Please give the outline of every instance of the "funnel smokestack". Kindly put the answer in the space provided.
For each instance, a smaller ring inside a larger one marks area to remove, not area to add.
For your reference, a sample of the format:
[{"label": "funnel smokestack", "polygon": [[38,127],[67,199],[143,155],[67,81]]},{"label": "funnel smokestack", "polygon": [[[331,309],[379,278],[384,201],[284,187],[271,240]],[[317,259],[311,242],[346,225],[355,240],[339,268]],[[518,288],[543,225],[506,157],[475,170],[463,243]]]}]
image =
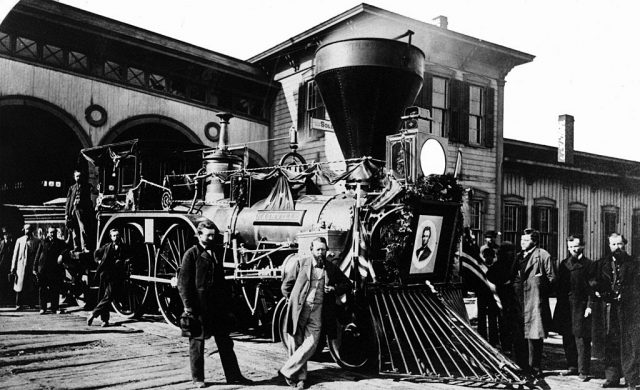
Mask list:
[{"label": "funnel smokestack", "polygon": [[317,49],[315,60],[316,64],[315,79],[329,115],[345,159],[357,158],[367,156],[382,160],[385,156],[385,137],[398,131],[401,124],[400,118],[405,107],[412,105],[422,85],[424,64],[424,53],[416,47],[399,41],[369,38],[332,42]]}]

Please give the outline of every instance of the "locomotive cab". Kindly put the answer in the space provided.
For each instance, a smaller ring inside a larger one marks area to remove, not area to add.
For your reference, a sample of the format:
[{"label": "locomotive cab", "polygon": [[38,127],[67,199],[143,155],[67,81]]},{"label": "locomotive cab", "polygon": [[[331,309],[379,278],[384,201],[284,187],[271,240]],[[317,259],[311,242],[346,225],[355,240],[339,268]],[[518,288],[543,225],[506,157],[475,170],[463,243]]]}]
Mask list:
[{"label": "locomotive cab", "polygon": [[169,145],[153,141],[135,139],[126,141],[82,150],[82,155],[98,169],[98,197],[96,206],[98,210],[122,211],[143,210],[159,210],[163,208],[161,201],[163,192],[168,189],[168,178],[181,176],[183,181],[175,192],[179,194],[187,193],[184,197],[191,197],[194,192],[202,193],[202,188],[184,181],[183,174],[197,172],[202,166],[202,161],[198,152],[202,149],[202,145],[192,144],[173,144]]}]

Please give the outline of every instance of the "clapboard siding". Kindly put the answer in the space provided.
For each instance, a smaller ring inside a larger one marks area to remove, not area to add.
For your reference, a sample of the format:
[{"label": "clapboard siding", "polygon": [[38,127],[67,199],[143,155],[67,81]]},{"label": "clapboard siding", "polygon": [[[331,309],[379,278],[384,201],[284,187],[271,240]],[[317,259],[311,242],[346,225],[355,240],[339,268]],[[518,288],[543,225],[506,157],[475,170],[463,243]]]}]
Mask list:
[{"label": "clapboard siding", "polygon": [[[531,225],[531,207],[537,198],[548,198],[554,200],[558,209],[558,258],[564,258],[567,254],[564,240],[568,235],[569,220],[568,222],[569,206],[574,203],[580,203],[586,205],[585,218],[585,238],[586,242],[585,253],[588,257],[596,259],[602,256],[607,250],[601,209],[605,206],[614,206],[619,208],[619,220],[617,230],[630,240],[632,232],[632,218],[634,210],[640,208],[640,194],[623,191],[615,187],[597,187],[582,183],[567,182],[546,178],[529,179],[529,183],[522,175],[510,172],[503,175],[503,195],[518,195],[525,199],[524,203],[529,207],[528,218],[529,225]],[[633,253],[631,245],[627,245],[627,250],[634,255],[640,255],[640,253]]]}]

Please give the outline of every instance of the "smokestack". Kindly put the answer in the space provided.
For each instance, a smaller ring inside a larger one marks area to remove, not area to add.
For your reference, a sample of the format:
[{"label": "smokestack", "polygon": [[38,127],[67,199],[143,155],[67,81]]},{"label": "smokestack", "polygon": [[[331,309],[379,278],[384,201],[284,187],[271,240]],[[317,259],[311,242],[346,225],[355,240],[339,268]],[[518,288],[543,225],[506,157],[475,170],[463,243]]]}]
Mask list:
[{"label": "smokestack", "polygon": [[559,115],[558,140],[558,162],[568,164],[573,164],[574,160],[574,117],[571,115],[565,114],[563,115]]},{"label": "smokestack", "polygon": [[432,19],[439,27],[444,29],[448,29],[448,18],[445,16],[441,15],[434,18]]}]

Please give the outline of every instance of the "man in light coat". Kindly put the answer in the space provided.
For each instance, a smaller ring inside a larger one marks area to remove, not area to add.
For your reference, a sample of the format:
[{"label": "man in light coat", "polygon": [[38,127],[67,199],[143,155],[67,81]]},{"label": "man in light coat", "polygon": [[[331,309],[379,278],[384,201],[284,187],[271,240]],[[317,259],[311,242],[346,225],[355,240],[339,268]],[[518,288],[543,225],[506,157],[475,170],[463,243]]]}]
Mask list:
[{"label": "man in light coat", "polygon": [[14,284],[13,288],[16,293],[16,310],[22,310],[27,302],[31,303],[35,295],[34,293],[36,281],[36,276],[33,267],[36,257],[41,245],[41,241],[34,235],[34,230],[33,226],[29,224],[25,224],[23,230],[25,234],[17,240],[14,249],[11,270],[11,274],[14,275]]},{"label": "man in light coat", "polygon": [[525,229],[521,238],[521,249],[514,264],[514,286],[519,302],[519,306],[522,311],[520,317],[518,334],[528,341],[528,354],[527,367],[523,367],[525,361],[517,362],[528,373],[531,379],[538,380],[542,378],[542,369],[541,365],[543,342],[551,327],[551,313],[549,303],[549,295],[556,278],[556,272],[550,254],[545,250],[539,247],[539,232],[532,229]]},{"label": "man in light coat", "polygon": [[286,274],[281,289],[284,297],[288,299],[288,306],[286,319],[288,338],[288,359],[279,371],[289,385],[298,388],[304,388],[307,377],[307,362],[313,355],[319,340],[322,326],[324,325],[328,334],[335,333],[335,298],[349,291],[351,283],[336,265],[326,260],[327,242],[322,236],[312,240],[311,249],[312,256],[299,258],[292,271]]}]

